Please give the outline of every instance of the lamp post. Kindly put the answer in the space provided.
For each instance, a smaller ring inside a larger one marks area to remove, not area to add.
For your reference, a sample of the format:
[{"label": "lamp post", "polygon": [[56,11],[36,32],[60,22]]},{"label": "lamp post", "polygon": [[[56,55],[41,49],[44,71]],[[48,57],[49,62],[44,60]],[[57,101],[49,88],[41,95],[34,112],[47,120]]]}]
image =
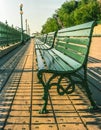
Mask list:
[{"label": "lamp post", "polygon": [[6,25],[6,37],[7,35],[6,40],[7,46],[9,46],[8,41],[8,24],[7,19],[5,23]]},{"label": "lamp post", "polygon": [[58,29],[64,28],[62,22],[59,17],[58,14],[54,14],[53,17],[56,21],[58,26]]},{"label": "lamp post", "polygon": [[23,9],[23,4],[20,5],[20,9],[21,21],[21,43],[23,44],[24,43],[23,30],[23,12],[22,7]]},{"label": "lamp post", "polygon": [[26,33],[27,35],[27,30],[28,32],[27,27],[27,19],[25,20],[26,28]]}]

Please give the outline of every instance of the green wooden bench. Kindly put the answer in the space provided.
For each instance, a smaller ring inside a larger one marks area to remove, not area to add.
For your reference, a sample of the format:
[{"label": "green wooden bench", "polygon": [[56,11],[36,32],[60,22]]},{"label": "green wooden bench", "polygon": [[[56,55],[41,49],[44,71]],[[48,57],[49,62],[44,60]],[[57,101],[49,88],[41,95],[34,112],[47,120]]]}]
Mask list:
[{"label": "green wooden bench", "polygon": [[56,36],[56,32],[51,32],[47,34],[43,34],[47,36],[46,37],[43,43],[40,39],[39,41],[36,37],[36,41],[37,41],[39,42],[35,42],[35,49],[51,49],[54,45],[54,41]]},{"label": "green wooden bench", "polygon": [[[88,56],[90,48],[91,40],[94,26],[96,25],[96,22],[92,21],[93,22],[90,22],[75,26],[67,28],[62,29],[57,32],[57,37],[56,35],[54,46],[53,48],[48,50],[40,49],[36,49],[37,62],[38,66],[38,74],[37,72],[38,78],[39,80],[42,84],[44,88],[44,93],[43,97],[44,103],[42,110],[41,109],[40,113],[46,113],[48,112],[47,107],[48,102],[49,88],[50,90],[52,86],[57,86],[57,91],[59,95],[69,94],[73,92],[74,92],[76,84],[80,84],[84,88],[88,98],[90,101],[91,105],[90,110],[95,110],[99,109],[98,107],[91,96],[91,92],[88,86],[87,79],[87,64]],[[48,73],[52,75],[48,80],[46,83],[44,80],[44,74],[46,74]],[[62,81],[65,79],[67,82],[67,86],[63,86]],[[82,77],[79,72],[82,68],[84,73]],[[54,80],[56,78],[59,80]]]},{"label": "green wooden bench", "polygon": [[35,37],[35,46],[37,49],[37,46],[41,44],[42,45],[44,45],[46,41],[47,37],[47,34],[39,34],[39,35]]}]

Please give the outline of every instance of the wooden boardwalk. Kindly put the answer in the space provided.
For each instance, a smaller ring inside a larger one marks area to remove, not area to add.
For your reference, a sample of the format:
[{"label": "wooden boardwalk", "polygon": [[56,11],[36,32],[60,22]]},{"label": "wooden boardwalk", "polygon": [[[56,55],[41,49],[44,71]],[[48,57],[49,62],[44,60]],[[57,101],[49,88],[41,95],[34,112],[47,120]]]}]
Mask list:
[{"label": "wooden boardwalk", "polygon": [[[34,44],[34,40],[32,39],[29,46],[18,65],[17,65],[15,73],[9,78],[9,82],[6,84],[9,89],[8,90],[8,95],[9,99],[5,104],[9,103],[9,101],[15,91],[17,92],[14,96],[14,100],[10,109],[10,112],[7,118],[4,130],[101,130],[101,112],[92,113],[88,112],[89,102],[83,91],[83,90],[78,87],[76,87],[76,91],[73,93],[69,95],[59,96],[56,91],[56,87],[55,86],[50,90],[48,107],[49,113],[47,114],[39,114],[39,111],[42,107],[43,102],[42,98],[43,92],[43,88],[41,84],[39,84],[37,77],[37,65],[35,55]],[[99,59],[99,63],[93,63],[89,62],[89,69],[93,69],[97,67],[98,68],[100,73],[99,73],[101,76],[101,59]],[[101,86],[96,86],[99,87],[98,96],[94,88],[93,91],[95,92],[94,97],[98,104],[101,106],[100,100],[101,98]],[[90,54],[91,56],[95,56],[91,50]],[[47,81],[47,80],[50,75],[47,75],[47,76],[45,80]],[[17,89],[16,90],[13,88],[17,87]],[[101,85],[101,79],[99,84]],[[93,57],[94,59],[98,57]],[[7,107],[7,105],[2,107]],[[93,46],[92,49],[93,51]]]}]

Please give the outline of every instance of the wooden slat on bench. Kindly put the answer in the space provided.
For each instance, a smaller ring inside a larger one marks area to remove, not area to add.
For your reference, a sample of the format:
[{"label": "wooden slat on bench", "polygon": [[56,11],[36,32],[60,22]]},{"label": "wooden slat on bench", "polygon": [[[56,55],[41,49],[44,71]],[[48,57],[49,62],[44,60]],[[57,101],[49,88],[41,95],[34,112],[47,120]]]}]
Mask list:
[{"label": "wooden slat on bench", "polygon": [[55,48],[66,55],[70,56],[70,57],[78,62],[82,63],[81,64],[83,63],[87,53],[88,53],[88,50],[90,42],[90,38],[89,38],[91,34],[92,30],[91,32],[91,25],[92,27],[91,21],[90,24],[89,22],[87,26],[86,24],[75,26],[77,27],[72,27],[65,29],[59,31],[57,35],[57,38]]},{"label": "wooden slat on bench", "polygon": [[90,24],[95,22],[93,21],[91,22],[90,22],[78,25],[67,28],[62,29],[58,32],[62,32],[71,31],[69,32],[74,31],[81,30],[89,28],[91,28],[92,24]]},{"label": "wooden slat on bench", "polygon": [[64,62],[62,58],[60,58],[56,55],[57,54],[52,52],[54,51],[45,51],[43,57],[45,60],[47,67],[48,65],[48,70],[61,71],[73,70],[73,69],[69,64],[67,65],[68,64]]},{"label": "wooden slat on bench", "polygon": [[36,50],[36,54],[38,58],[37,60],[38,64],[38,69],[40,70],[41,69],[45,69],[45,68],[42,57],[40,54],[39,50]]}]

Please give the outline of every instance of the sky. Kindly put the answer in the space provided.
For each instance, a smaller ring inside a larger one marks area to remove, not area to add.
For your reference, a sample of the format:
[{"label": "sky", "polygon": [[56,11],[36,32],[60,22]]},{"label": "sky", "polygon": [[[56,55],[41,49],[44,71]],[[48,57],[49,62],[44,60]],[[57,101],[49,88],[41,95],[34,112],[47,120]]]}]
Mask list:
[{"label": "sky", "polygon": [[40,32],[42,28],[42,24],[43,26],[47,20],[47,18],[52,17],[52,16],[58,8],[60,8],[63,3],[67,1],[65,0],[0,0],[0,21],[4,23],[5,23],[6,19],[7,21],[9,26],[20,27],[21,25],[21,21],[20,17],[21,19],[20,12],[20,5],[23,4],[23,26],[24,30],[26,28],[25,24],[25,20],[27,19],[27,23],[28,23],[30,29],[30,33]]}]

